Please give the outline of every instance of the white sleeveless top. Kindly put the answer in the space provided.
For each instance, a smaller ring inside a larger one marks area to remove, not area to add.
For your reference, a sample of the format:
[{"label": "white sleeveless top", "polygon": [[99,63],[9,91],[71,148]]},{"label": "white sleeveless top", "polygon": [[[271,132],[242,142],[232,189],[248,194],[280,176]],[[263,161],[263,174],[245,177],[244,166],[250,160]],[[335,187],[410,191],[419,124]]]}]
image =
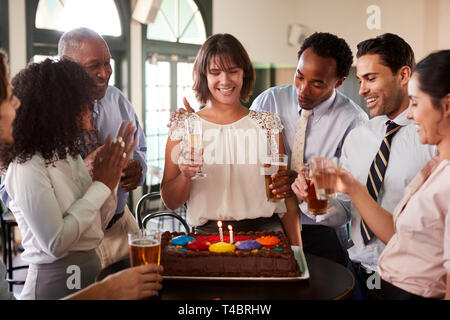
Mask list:
[{"label": "white sleeveless top", "polygon": [[[253,219],[263,217],[270,217],[275,213],[286,213],[285,201],[269,202],[266,196],[264,174],[260,171],[263,165],[264,157],[271,153],[278,153],[277,135],[282,131],[283,127],[278,116],[269,112],[264,111],[260,112],[250,111],[248,115],[231,124],[221,125],[201,119],[203,132],[204,162],[202,169],[208,176],[202,179],[193,180],[187,206],[187,222],[192,226],[199,226],[204,224],[209,220],[220,220],[225,221],[234,220]],[[187,144],[184,121],[187,116],[180,116],[179,120],[172,122],[169,134],[171,140],[181,140],[182,146]],[[195,114],[190,114],[189,117],[200,117]]]}]

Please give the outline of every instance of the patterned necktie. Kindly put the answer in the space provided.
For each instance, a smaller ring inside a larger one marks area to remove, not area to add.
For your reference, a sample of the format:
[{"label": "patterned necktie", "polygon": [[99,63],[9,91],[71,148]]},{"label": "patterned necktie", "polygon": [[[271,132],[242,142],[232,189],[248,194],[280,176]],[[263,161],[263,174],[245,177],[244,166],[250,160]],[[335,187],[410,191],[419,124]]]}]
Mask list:
[{"label": "patterned necktie", "polygon": [[295,134],[293,147],[292,154],[290,169],[298,172],[298,166],[303,162],[304,154],[305,134],[308,121],[308,117],[313,113],[313,110],[302,109],[300,117],[297,126]]},{"label": "patterned necktie", "polygon": [[[392,139],[399,130],[401,126],[389,120],[386,124],[387,124],[387,129],[383,140],[372,164],[369,173],[366,185],[367,189],[369,193],[376,202],[381,188],[384,177],[388,163],[390,154],[391,144]],[[366,245],[374,238],[374,234],[364,222],[361,218],[361,233],[363,240],[364,245]]]}]

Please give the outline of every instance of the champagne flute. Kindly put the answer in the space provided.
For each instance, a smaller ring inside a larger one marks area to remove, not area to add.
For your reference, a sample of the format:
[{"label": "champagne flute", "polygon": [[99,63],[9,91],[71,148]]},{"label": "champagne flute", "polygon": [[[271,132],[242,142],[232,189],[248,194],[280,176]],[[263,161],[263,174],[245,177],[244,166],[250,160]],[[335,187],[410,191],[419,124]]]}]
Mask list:
[{"label": "champagne flute", "polygon": [[[188,138],[188,142],[190,150],[190,156],[193,149],[194,163],[201,163],[202,152],[203,148],[202,137],[202,126],[201,119],[197,116],[190,116],[185,119],[186,133]],[[192,178],[192,180],[205,178],[208,175],[200,169]],[[200,156],[200,161],[195,161],[199,158]]]}]

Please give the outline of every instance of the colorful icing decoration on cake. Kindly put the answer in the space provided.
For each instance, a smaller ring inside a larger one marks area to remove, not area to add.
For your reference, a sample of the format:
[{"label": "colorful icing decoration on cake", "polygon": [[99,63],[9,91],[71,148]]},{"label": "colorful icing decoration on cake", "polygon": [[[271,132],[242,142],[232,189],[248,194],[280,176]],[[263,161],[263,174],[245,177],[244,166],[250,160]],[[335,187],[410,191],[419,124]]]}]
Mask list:
[{"label": "colorful icing decoration on cake", "polygon": [[171,243],[172,245],[177,246],[185,246],[191,241],[197,240],[194,238],[186,235],[182,235],[180,236],[179,236],[172,238]]},{"label": "colorful icing decoration on cake", "polygon": [[222,243],[218,243],[217,233],[192,233],[188,235],[196,240],[205,243],[211,242],[210,251],[193,250],[187,246],[180,247],[171,243],[172,239],[185,234],[177,232],[172,233],[167,231],[161,237],[161,263],[164,267],[164,275],[175,276],[246,277],[282,277],[299,276],[301,271],[286,236],[280,232],[238,232],[234,234],[235,245],[239,245],[239,242],[258,239],[266,245],[249,251],[240,250],[226,240],[228,235],[224,234]]},{"label": "colorful icing decoration on cake", "polygon": [[255,240],[258,241],[261,245],[266,246],[273,246],[279,244],[280,242],[279,238],[278,238],[274,236],[263,236]]},{"label": "colorful icing decoration on cake", "polygon": [[244,251],[248,251],[257,250],[261,248],[263,246],[258,241],[254,240],[246,240],[242,241],[239,241],[235,243],[236,247],[236,249]]},{"label": "colorful icing decoration on cake", "polygon": [[209,247],[209,251],[212,252],[218,253],[233,252],[236,250],[236,246],[232,244],[224,242],[219,242],[217,243],[211,244]]},{"label": "colorful icing decoration on cake", "polygon": [[191,241],[187,244],[187,248],[190,250],[199,251],[207,251],[209,248],[211,244],[209,242],[202,240],[197,240]]}]

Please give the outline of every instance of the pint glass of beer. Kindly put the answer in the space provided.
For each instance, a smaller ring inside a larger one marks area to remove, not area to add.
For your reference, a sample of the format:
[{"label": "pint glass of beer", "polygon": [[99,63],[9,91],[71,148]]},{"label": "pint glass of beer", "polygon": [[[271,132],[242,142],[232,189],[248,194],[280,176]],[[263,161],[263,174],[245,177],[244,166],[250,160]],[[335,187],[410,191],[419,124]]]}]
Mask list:
[{"label": "pint glass of beer", "polygon": [[319,215],[324,214],[327,212],[328,204],[328,200],[318,200],[316,196],[316,190],[315,192],[314,182],[311,177],[310,171],[309,164],[305,164],[305,170],[304,177],[308,187],[308,196],[306,201],[307,203],[308,210],[315,215]]},{"label": "pint glass of beer", "polygon": [[279,172],[287,170],[288,160],[288,156],[285,154],[276,154],[267,158],[264,164],[264,171],[265,179],[266,193],[268,201],[277,201],[282,200],[277,198],[275,194],[274,195],[269,187],[270,184],[280,181],[287,178],[287,176],[278,178],[273,180],[270,176]]},{"label": "pint glass of beer", "polygon": [[315,189],[317,200],[325,200],[335,198],[336,194],[336,184],[337,180],[336,163],[337,162],[336,158],[329,159],[321,157],[317,157],[311,160],[310,165],[311,174]]},{"label": "pint glass of beer", "polygon": [[153,230],[140,230],[133,233],[128,234],[128,238],[130,261],[132,266],[136,266],[148,264],[160,264],[160,253],[161,249],[160,232]]}]

